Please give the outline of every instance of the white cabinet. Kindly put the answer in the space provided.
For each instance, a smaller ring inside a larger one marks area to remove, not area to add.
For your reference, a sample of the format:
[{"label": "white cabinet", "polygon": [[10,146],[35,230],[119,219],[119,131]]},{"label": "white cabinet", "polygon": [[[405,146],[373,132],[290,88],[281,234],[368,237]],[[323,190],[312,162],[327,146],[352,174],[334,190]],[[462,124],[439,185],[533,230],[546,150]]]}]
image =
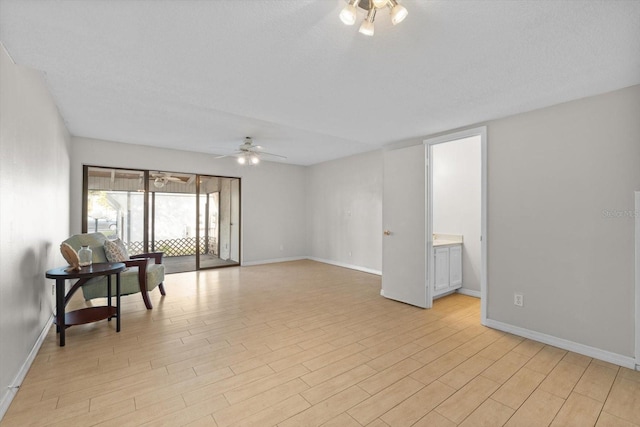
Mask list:
[{"label": "white cabinet", "polygon": [[462,244],[445,246],[434,247],[434,254],[435,258],[434,267],[434,296],[438,296],[462,287]]},{"label": "white cabinet", "polygon": [[462,245],[456,245],[449,248],[449,271],[450,287],[456,289],[462,286]]},{"label": "white cabinet", "polygon": [[450,278],[449,255],[449,247],[441,247],[439,248],[435,248],[435,271],[434,289],[438,294],[438,291],[447,290],[449,287]]}]

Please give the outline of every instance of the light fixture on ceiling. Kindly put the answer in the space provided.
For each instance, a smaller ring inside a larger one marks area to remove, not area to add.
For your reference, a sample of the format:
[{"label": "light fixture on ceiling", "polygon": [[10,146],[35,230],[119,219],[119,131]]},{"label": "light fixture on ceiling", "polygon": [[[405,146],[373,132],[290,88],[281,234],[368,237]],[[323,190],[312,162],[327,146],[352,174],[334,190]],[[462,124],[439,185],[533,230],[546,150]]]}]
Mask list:
[{"label": "light fixture on ceiling", "polygon": [[251,165],[257,165],[260,161],[259,157],[258,156],[255,152],[245,152],[238,156],[237,159],[238,163],[242,165],[248,164]]},{"label": "light fixture on ceiling", "polygon": [[407,9],[398,3],[397,0],[347,0],[347,5],[341,11],[339,16],[343,23],[347,25],[353,25],[356,21],[358,9],[359,8],[367,12],[366,17],[359,28],[359,32],[370,37],[374,35],[374,23],[376,12],[386,7],[390,10],[391,23],[395,25],[403,21],[408,14]]},{"label": "light fixture on ceiling", "polygon": [[242,165],[257,165],[261,162],[261,158],[265,156],[270,157],[279,158],[285,160],[288,158],[282,155],[262,151],[263,147],[259,145],[254,145],[252,137],[245,137],[244,141],[233,154],[229,154],[215,157],[217,159],[232,156],[236,157],[238,163]]},{"label": "light fixture on ceiling", "polygon": [[166,182],[163,178],[157,177],[159,178],[155,178],[154,182],[154,186],[157,188],[161,188],[165,186]]}]

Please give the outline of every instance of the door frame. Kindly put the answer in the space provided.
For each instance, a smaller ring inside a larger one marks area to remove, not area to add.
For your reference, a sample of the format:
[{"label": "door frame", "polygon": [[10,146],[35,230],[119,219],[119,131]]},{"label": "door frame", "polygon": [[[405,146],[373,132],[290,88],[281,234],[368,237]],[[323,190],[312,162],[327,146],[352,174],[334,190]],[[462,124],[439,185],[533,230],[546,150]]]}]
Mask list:
[{"label": "door frame", "polygon": [[481,272],[480,276],[481,324],[486,326],[487,316],[488,293],[487,286],[487,204],[487,126],[482,126],[423,140],[423,144],[426,145],[427,183],[426,189],[427,221],[426,229],[428,277],[427,284],[428,288],[427,297],[432,301],[433,297],[432,286],[434,282],[434,270],[435,264],[433,242],[433,169],[431,163],[433,146],[439,144],[475,136],[480,136],[481,152]]},{"label": "door frame", "polygon": [[640,191],[635,191],[635,210],[634,214],[635,220],[635,369],[640,371]]}]

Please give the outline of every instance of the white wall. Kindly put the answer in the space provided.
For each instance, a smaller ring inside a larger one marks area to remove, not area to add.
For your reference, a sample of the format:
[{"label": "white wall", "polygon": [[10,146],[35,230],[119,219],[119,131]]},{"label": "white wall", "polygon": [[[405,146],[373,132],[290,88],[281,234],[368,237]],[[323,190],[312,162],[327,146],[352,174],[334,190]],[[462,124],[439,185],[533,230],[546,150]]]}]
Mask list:
[{"label": "white wall", "polygon": [[339,265],[354,267],[362,270],[380,273],[382,269],[382,151],[376,151],[310,166],[307,172],[307,209],[309,220],[309,255],[313,258],[330,262]]},{"label": "white wall", "polygon": [[476,136],[434,145],[433,144],[431,162],[433,169],[433,233],[462,235],[464,239],[462,260],[463,282],[463,288],[480,293],[481,257],[481,142],[480,136]]},{"label": "white wall", "polygon": [[69,198],[69,135],[41,75],[34,71],[14,64],[0,43],[0,270],[2,274],[0,278],[0,420],[16,390],[9,387],[18,385],[26,371],[31,353],[54,311],[54,299],[51,292],[53,281],[45,279],[45,271],[64,263],[59,251],[59,244],[68,236]]},{"label": "white wall", "polygon": [[[634,190],[640,189],[640,85],[606,94],[583,99],[488,123],[488,318],[501,322],[629,357],[634,356],[634,222],[632,216],[609,216],[608,212],[631,212],[634,208]],[[524,308],[513,306],[513,292],[524,294]]]},{"label": "white wall", "polygon": [[243,264],[301,257],[307,253],[306,238],[305,167],[263,161],[257,166],[241,166],[232,158],[215,159],[213,155],[165,149],[78,137],[73,137],[71,159],[71,233],[81,232],[82,182],[82,165],[132,168],[217,175],[242,178],[241,187],[242,195],[241,199],[242,225],[241,258]]},{"label": "white wall", "polygon": [[[491,326],[512,328],[514,332],[535,333],[537,339],[549,338],[558,344],[624,364],[632,362],[635,341],[634,221],[632,216],[619,216],[619,212],[633,212],[634,194],[640,187],[640,85],[469,127],[487,125],[488,167],[488,297],[487,318]],[[358,238],[352,238],[344,211],[370,193],[372,200],[379,200],[382,159],[380,151],[309,167],[309,218],[310,254],[318,258],[363,266],[378,265],[382,241],[378,210],[371,202],[370,217],[361,218]],[[362,237],[366,244],[361,247],[363,260],[350,261],[345,252]],[[397,142],[394,147],[415,145],[438,134]],[[513,306],[513,292],[524,294],[524,307]]]}]

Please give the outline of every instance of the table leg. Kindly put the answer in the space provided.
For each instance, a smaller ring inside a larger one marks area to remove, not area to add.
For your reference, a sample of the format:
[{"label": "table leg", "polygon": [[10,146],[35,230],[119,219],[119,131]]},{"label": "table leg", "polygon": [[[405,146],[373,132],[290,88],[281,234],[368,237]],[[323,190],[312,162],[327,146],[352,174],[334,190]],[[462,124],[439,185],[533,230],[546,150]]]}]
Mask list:
[{"label": "table leg", "polygon": [[65,283],[65,279],[56,279],[56,328],[58,333],[60,334],[59,339],[59,344],[61,347],[65,346],[65,332],[66,328],[65,323],[65,308],[64,299]]},{"label": "table leg", "polygon": [[[112,290],[111,283],[111,274],[107,275],[108,288],[107,297],[107,306],[110,307],[112,306],[111,293],[111,288]],[[107,320],[110,322],[112,318],[112,316],[109,316]]]},{"label": "table leg", "polygon": [[119,271],[116,275],[116,301],[117,305],[116,310],[117,321],[116,326],[116,331],[120,333],[121,317],[121,297],[120,292],[121,294],[120,285],[121,287],[120,277],[120,273]]}]

